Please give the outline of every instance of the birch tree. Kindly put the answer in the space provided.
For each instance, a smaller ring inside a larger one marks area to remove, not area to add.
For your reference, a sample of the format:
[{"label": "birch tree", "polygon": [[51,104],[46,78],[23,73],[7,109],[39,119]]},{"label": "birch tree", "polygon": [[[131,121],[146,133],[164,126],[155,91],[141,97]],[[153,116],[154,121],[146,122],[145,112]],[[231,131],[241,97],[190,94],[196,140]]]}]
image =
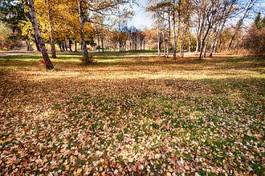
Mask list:
[{"label": "birch tree", "polygon": [[243,15],[242,16],[237,23],[233,36],[232,36],[230,41],[229,44],[228,49],[231,49],[233,44],[234,40],[243,24],[243,23],[249,12],[253,7],[257,1],[258,0],[248,0],[248,1],[245,6],[243,11]]},{"label": "birch tree", "polygon": [[171,26],[173,29],[173,58],[176,59],[177,42],[176,27],[176,0],[163,0],[159,1],[155,0],[150,0],[150,4],[148,8],[148,10],[154,13],[154,17],[156,21],[157,32],[157,36],[158,40],[157,41],[158,55],[160,55],[161,44],[164,43],[164,56],[168,57],[169,53],[169,49],[171,38]]},{"label": "birch tree", "polygon": [[48,16],[49,27],[50,29],[49,28],[50,37],[49,35],[50,40],[51,50],[52,58],[56,58],[56,54],[55,41],[54,30],[54,26],[53,13],[52,8],[51,4],[52,5],[50,1],[53,1],[51,0],[45,0],[46,6],[47,6]]},{"label": "birch tree", "polygon": [[89,55],[88,51],[87,46],[84,35],[84,25],[86,16],[85,15],[84,8],[86,1],[84,0],[77,0],[77,3],[79,15],[79,22],[80,28],[79,26],[80,41],[82,50],[83,58],[83,59],[86,64],[90,64],[94,61],[92,61],[92,57],[90,56]]}]

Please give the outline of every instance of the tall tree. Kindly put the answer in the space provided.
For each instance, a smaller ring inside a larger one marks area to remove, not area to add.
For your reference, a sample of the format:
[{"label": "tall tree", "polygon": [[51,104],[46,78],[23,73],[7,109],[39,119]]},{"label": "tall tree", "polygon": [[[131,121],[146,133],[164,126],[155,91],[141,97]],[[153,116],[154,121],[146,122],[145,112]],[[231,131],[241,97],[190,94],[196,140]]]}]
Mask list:
[{"label": "tall tree", "polygon": [[204,25],[205,29],[202,33],[202,35],[200,47],[200,53],[199,58],[201,59],[206,56],[207,49],[207,45],[211,32],[214,28],[217,23],[222,19],[220,11],[222,11],[222,2],[220,1],[212,0],[208,0],[210,1],[206,3],[206,6],[203,2],[202,4],[204,8],[205,23]]},{"label": "tall tree", "polygon": [[237,2],[237,0],[225,0],[223,4],[223,6],[221,12],[221,18],[219,22],[216,26],[216,30],[211,44],[210,52],[209,56],[212,57],[213,55],[213,53],[215,53],[217,49],[217,44],[220,39],[222,33],[224,29],[226,23],[228,19],[233,13],[233,12],[237,10],[235,7]]},{"label": "tall tree", "polygon": [[36,16],[34,4],[33,0],[27,0],[26,2],[29,8],[29,13],[31,22],[34,29],[34,33],[37,45],[38,45],[42,54],[46,67],[46,68],[50,70],[54,68],[54,67],[50,59],[48,54],[44,43],[41,37],[40,31],[39,29],[38,22]]},{"label": "tall tree", "polygon": [[50,40],[51,50],[52,58],[56,58],[56,51],[55,44],[54,29],[54,24],[53,13],[50,0],[45,0],[46,6],[47,6],[48,16],[49,29],[50,37],[49,35]]},{"label": "tall tree", "polygon": [[80,39],[82,50],[83,58],[86,63],[89,64],[93,62],[92,59],[92,57],[90,57],[88,51],[86,42],[84,36],[84,22],[85,24],[86,15],[84,11],[84,6],[86,2],[85,0],[77,0],[78,9],[79,13],[79,21],[80,27],[79,31],[80,35]]},{"label": "tall tree", "polygon": [[176,60],[177,44],[178,38],[176,30],[176,0],[173,0],[173,8],[172,12],[173,28],[173,59]]},{"label": "tall tree", "polygon": [[231,39],[229,43],[228,49],[232,49],[231,48],[233,44],[234,40],[243,24],[243,23],[249,12],[253,7],[256,4],[257,0],[248,0],[248,1],[245,6],[244,8],[243,15],[239,20],[237,24],[233,35],[232,35]]},{"label": "tall tree", "polygon": [[[163,42],[164,44],[164,54],[167,58],[168,57],[169,47],[171,39],[171,26],[173,26],[173,54],[173,58],[176,59],[177,38],[176,31],[176,0],[169,0],[171,1],[165,0],[150,0],[149,2],[148,11],[155,13],[154,17],[155,17],[157,29],[157,43],[158,53],[160,53],[161,45]],[[170,21],[172,20],[173,22]]]}]

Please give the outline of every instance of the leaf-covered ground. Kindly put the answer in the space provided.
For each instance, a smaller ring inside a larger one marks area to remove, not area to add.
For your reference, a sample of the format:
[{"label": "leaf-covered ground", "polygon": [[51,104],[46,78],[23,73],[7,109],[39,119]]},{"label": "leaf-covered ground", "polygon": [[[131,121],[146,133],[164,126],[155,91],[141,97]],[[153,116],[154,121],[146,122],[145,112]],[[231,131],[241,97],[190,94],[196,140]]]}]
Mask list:
[{"label": "leaf-covered ground", "polygon": [[192,58],[178,59],[176,62],[168,59],[143,56],[132,57],[128,56],[96,57],[96,63],[91,66],[82,66],[78,59],[79,55],[62,55],[54,61],[56,67],[56,71],[46,72],[38,61],[39,56],[15,56],[0,57],[0,175],[18,175],[27,174],[46,175],[50,174],[59,175],[177,175],[185,174],[190,175],[265,175],[265,59],[258,58],[223,57],[202,61]]}]

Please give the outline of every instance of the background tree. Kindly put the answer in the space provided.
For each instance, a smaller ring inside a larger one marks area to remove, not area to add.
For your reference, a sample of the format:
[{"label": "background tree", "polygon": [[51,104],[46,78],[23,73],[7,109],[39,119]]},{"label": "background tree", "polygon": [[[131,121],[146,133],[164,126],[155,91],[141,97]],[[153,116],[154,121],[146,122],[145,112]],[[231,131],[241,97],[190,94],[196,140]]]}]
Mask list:
[{"label": "background tree", "polygon": [[260,55],[265,55],[265,16],[263,17],[262,18],[261,13],[258,13],[251,27],[247,32],[247,34],[243,41],[243,47],[246,49],[250,50],[253,54]]},{"label": "background tree", "polygon": [[253,8],[257,1],[258,0],[248,0],[247,2],[243,8],[242,16],[237,23],[235,29],[234,34],[233,34],[229,44],[228,49],[231,49],[235,38],[236,37],[244,22],[244,21],[248,15],[249,11]]},{"label": "background tree", "polygon": [[24,6],[22,0],[15,0],[17,1],[11,0],[1,0],[0,3],[0,20],[7,28],[11,29],[12,32],[7,39],[5,36],[5,39],[6,49],[12,49],[16,47],[21,47],[21,40],[25,39],[21,36],[20,23],[26,19],[24,12]]},{"label": "background tree", "polygon": [[[150,4],[147,9],[149,11],[154,13],[155,24],[157,29],[157,47],[158,55],[160,55],[160,51],[163,43],[164,45],[164,56],[168,57],[170,44],[171,40],[171,30],[172,18],[173,20],[173,33],[175,34],[176,31],[175,26],[175,16],[174,18],[175,11],[174,6],[174,2],[162,0],[159,1],[155,0],[150,0]],[[174,43],[177,44],[176,34],[175,36],[174,34]],[[176,45],[174,45],[173,48],[173,52],[176,53]]]},{"label": "background tree", "polygon": [[53,0],[45,0],[45,4],[47,7],[48,18],[49,28],[49,34],[50,34],[49,36],[51,48],[52,58],[56,58],[56,52],[55,43],[54,22],[55,22],[53,17],[54,11],[54,9],[52,7],[56,4],[54,4]]},{"label": "background tree", "polygon": [[236,0],[225,0],[222,6],[221,16],[219,21],[216,26],[215,33],[214,35],[213,33],[213,37],[210,50],[210,55],[208,56],[212,57],[213,53],[215,53],[217,49],[217,45],[220,39],[222,33],[224,29],[225,25],[230,17],[238,10],[236,7],[236,5],[238,1]]},{"label": "background tree", "polygon": [[26,18],[24,11],[24,7],[23,2],[22,0],[15,0],[17,1],[11,0],[1,0],[0,3],[0,20],[4,22],[10,26],[12,30],[13,33],[19,33],[20,29],[19,26],[20,22],[25,20]]},{"label": "background tree", "polygon": [[12,31],[8,26],[1,22],[0,23],[0,49],[7,49],[9,48],[8,43],[8,39],[10,35],[11,37]]},{"label": "background tree", "polygon": [[[80,41],[82,45],[82,50],[83,56],[86,61],[86,63],[91,63],[92,61],[91,57],[89,56],[85,41],[84,40],[84,32],[83,30],[85,22],[94,23],[98,23],[95,21],[95,17],[97,17],[100,15],[104,16],[107,13],[112,12],[112,15],[115,15],[113,9],[116,9],[116,12],[121,12],[117,9],[121,6],[128,4],[133,3],[133,1],[123,0],[120,1],[112,0],[95,1],[91,0],[87,1],[83,0],[77,0],[79,14],[80,30],[79,28],[80,34]],[[126,14],[128,10],[123,9]]]},{"label": "background tree", "polygon": [[86,17],[85,10],[86,1],[82,0],[77,0],[77,4],[79,13],[79,23],[80,21],[79,27],[80,39],[82,50],[83,58],[86,64],[88,64],[92,63],[92,57],[90,56],[89,55],[87,48],[87,47],[84,36],[84,25]]}]

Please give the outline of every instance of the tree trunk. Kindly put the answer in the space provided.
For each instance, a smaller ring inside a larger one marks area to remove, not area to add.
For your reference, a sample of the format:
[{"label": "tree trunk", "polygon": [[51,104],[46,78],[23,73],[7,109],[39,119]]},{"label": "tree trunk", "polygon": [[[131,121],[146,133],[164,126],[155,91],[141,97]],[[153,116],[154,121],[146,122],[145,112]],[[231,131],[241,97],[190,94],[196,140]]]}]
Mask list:
[{"label": "tree trunk", "polygon": [[163,41],[164,47],[163,45],[164,49],[164,57],[166,57],[166,38],[165,40],[166,36],[165,38],[165,32],[163,32]]},{"label": "tree trunk", "polygon": [[65,42],[63,41],[61,41],[62,50],[63,52],[66,51],[65,44]]},{"label": "tree trunk", "polygon": [[184,50],[183,52],[184,46],[185,33],[185,29],[184,28],[186,27],[182,26],[181,29],[181,38],[180,51],[180,55],[182,59],[184,56]]},{"label": "tree trunk", "polygon": [[211,27],[209,24],[206,32],[202,40],[201,46],[200,49],[200,54],[199,58],[201,61],[203,54],[205,48],[206,50],[205,45],[206,39],[209,33]]},{"label": "tree trunk", "polygon": [[[168,45],[170,45],[171,42],[171,16],[170,16],[171,14],[170,15],[171,11],[169,10],[169,12],[168,12]],[[169,46],[168,46],[169,47]]]},{"label": "tree trunk", "polygon": [[166,56],[168,59],[169,55],[169,39],[167,37],[165,43],[166,41]]},{"label": "tree trunk", "polygon": [[213,33],[214,33],[214,34],[211,44],[210,48],[210,52],[209,57],[212,57],[213,55],[213,51],[216,44],[219,31],[218,26],[219,28],[219,24],[218,24],[215,29]]},{"label": "tree trunk", "polygon": [[232,1],[229,7],[228,12],[226,12],[226,9],[228,4],[225,5],[222,16],[223,20],[219,23],[221,24],[219,31],[217,27],[217,31],[212,44],[211,47],[210,55],[208,56],[212,57],[214,52],[215,53],[216,53],[218,41],[219,41],[222,33],[224,29],[225,25],[227,21],[228,16],[231,12],[233,9],[233,5],[234,5],[236,1]]},{"label": "tree trunk", "polygon": [[77,52],[77,43],[75,39],[75,52]]},{"label": "tree trunk", "polygon": [[204,57],[208,56],[207,55],[207,51],[208,41],[207,38],[204,45],[205,45],[204,48],[204,52],[203,50],[204,54]]},{"label": "tree trunk", "polygon": [[82,6],[83,5],[81,4],[86,2],[83,0],[77,0],[79,15],[79,19],[80,27],[79,31],[80,35],[80,39],[82,50],[83,57],[87,64],[93,63],[92,62],[92,58],[90,57],[88,52],[86,43],[84,37],[84,14]]},{"label": "tree trunk", "polygon": [[27,0],[27,3],[29,7],[30,12],[30,16],[33,28],[34,28],[34,35],[37,43],[42,54],[46,67],[46,68],[50,70],[54,68],[54,67],[50,59],[49,58],[45,45],[41,37],[40,31],[39,29],[38,22],[36,17],[34,4],[33,0]]},{"label": "tree trunk", "polygon": [[64,42],[65,50],[68,51],[68,49],[67,40],[65,38]]},{"label": "tree trunk", "polygon": [[119,48],[119,52],[123,51],[122,50],[122,45],[120,40],[118,43]]},{"label": "tree trunk", "polygon": [[[173,41],[174,39],[173,46],[173,59],[176,60],[176,54],[177,46],[177,42],[176,27],[176,13],[174,8],[173,10]],[[174,0],[173,1],[174,6],[176,2],[175,0]]]},{"label": "tree trunk", "polygon": [[161,36],[160,38],[160,32],[158,30],[158,37],[157,46],[158,56],[160,56],[160,45],[161,41],[160,43]]},{"label": "tree trunk", "polygon": [[[190,54],[191,52],[191,34],[189,34],[188,43],[188,50]],[[189,33],[190,33],[190,32],[189,31]]]},{"label": "tree trunk", "polygon": [[29,39],[27,39],[26,42],[27,47],[27,51],[31,51],[32,49],[31,44]]},{"label": "tree trunk", "polygon": [[59,40],[58,44],[61,52],[63,51],[62,48],[61,42]]},{"label": "tree trunk", "polygon": [[[198,30],[196,40],[196,52],[197,54],[200,50],[201,52],[202,42],[202,33],[203,35],[205,24],[204,26],[206,17],[205,11],[203,11],[199,13],[201,15],[199,15]],[[202,13],[204,14],[201,14]]]},{"label": "tree trunk", "polygon": [[35,34],[34,35],[34,39],[37,51],[41,52],[39,51],[41,51],[37,40]]},{"label": "tree trunk", "polygon": [[196,53],[198,53],[200,49],[200,45],[201,35],[201,21],[200,23],[201,18],[199,16],[198,29],[196,39]]},{"label": "tree trunk", "polygon": [[56,58],[56,51],[54,37],[54,25],[52,16],[51,12],[51,8],[50,5],[49,0],[45,0],[46,5],[47,3],[48,13],[48,21],[50,29],[50,34],[49,38],[50,36],[50,40],[51,50],[52,58]]},{"label": "tree trunk", "polygon": [[241,23],[244,22],[240,20],[238,23],[234,33],[232,36],[228,46],[228,50],[232,48],[232,45],[236,36],[237,36],[237,34],[241,26],[240,22]]},{"label": "tree trunk", "polygon": [[166,42],[167,48],[167,59],[169,56],[169,47],[171,40],[171,19],[170,14],[171,16],[170,12],[171,13],[169,8],[168,15],[168,34]]},{"label": "tree trunk", "polygon": [[100,38],[98,30],[97,31],[97,46],[99,53],[100,51]]},{"label": "tree trunk", "polygon": [[101,38],[101,44],[102,52],[104,52],[104,40],[102,36]]},{"label": "tree trunk", "polygon": [[199,38],[196,37],[196,48],[195,52],[198,53],[199,51]]},{"label": "tree trunk", "polygon": [[69,49],[72,53],[72,43],[71,39],[67,40],[70,42],[68,42],[69,44]]},{"label": "tree trunk", "polygon": [[234,33],[229,43],[228,49],[230,49],[232,46],[234,40],[241,27],[243,24],[244,19],[246,18],[249,11],[254,5],[257,1],[258,0],[249,0],[248,4],[247,5],[243,14],[243,17],[239,20],[237,25],[236,26],[235,32]]}]

